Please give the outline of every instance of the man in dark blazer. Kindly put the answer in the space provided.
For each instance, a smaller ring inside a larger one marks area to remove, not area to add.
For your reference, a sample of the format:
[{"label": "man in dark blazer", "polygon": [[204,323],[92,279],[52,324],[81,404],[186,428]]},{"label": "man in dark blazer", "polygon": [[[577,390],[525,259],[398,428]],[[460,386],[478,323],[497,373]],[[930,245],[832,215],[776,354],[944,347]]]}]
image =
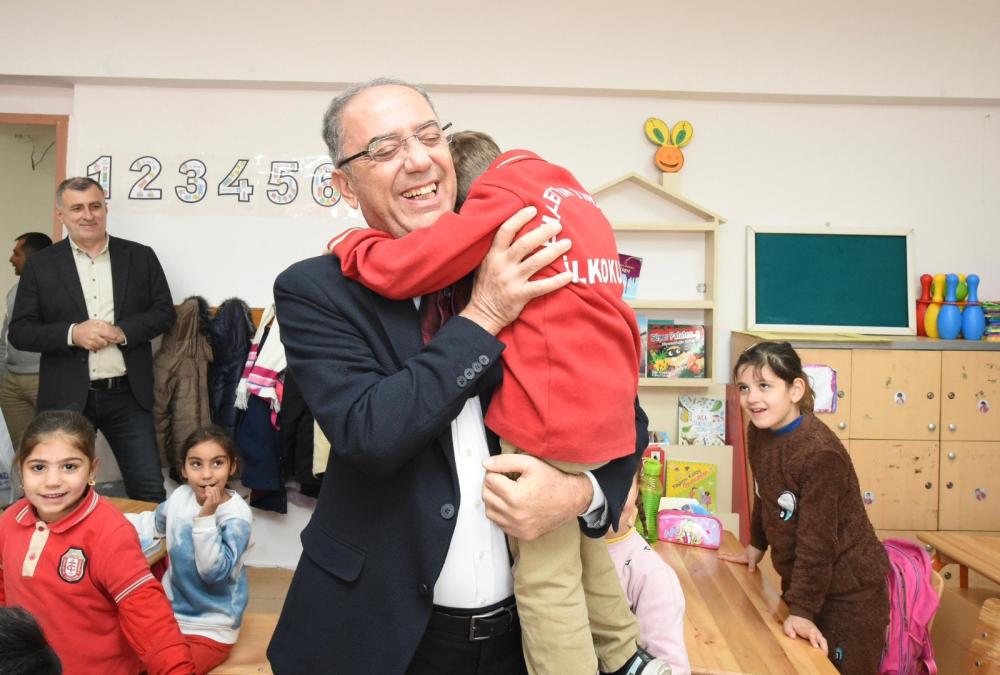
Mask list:
[{"label": "man in dark blazer", "polygon": [[153,386],[151,340],[171,327],[176,317],[167,280],[153,250],[145,245],[107,235],[107,204],[101,186],[90,178],[80,177],[65,180],[57,190],[55,207],[70,236],[31,257],[24,266],[10,328],[10,341],[18,349],[41,352],[38,410],[67,409],[82,412],[106,436],[119,466],[129,498],[160,502],[165,496],[152,418]]},{"label": "man in dark blazer", "polygon": [[[424,346],[415,302],[389,300],[342,276],[339,261],[328,255],[294,264],[275,280],[275,301],[289,368],[332,448],[315,513],[302,534],[303,551],[267,654],[276,673],[505,674],[525,673],[505,533],[531,539],[576,516],[588,536],[601,536],[610,522],[617,522],[647,436],[645,415],[636,405],[637,454],[610,463],[590,475],[567,475],[528,455],[498,455],[499,443],[481,421],[491,393],[501,379],[500,356],[505,346],[494,337],[531,299],[565,285],[569,276],[532,281],[529,277],[570,248],[568,242],[539,248],[554,233],[542,227],[511,243],[531,215],[521,212],[501,228],[491,251],[478,271],[469,304],[452,318]],[[349,204],[360,207],[369,226],[402,236],[413,227],[427,225],[455,204],[455,176],[446,142],[427,131],[438,118],[424,92],[410,85],[375,80],[350,89],[333,101],[324,121],[324,136],[337,166],[334,181]],[[389,141],[393,156],[371,159],[372,145]],[[521,474],[515,482],[506,472]]]}]

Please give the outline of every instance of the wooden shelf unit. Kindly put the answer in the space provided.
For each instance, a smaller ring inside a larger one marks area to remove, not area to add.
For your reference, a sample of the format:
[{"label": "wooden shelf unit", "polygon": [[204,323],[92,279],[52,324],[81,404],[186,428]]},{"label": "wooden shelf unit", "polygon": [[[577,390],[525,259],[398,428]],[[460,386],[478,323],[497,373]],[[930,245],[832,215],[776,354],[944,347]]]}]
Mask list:
[{"label": "wooden shelf unit", "polygon": [[[715,383],[715,347],[714,318],[716,300],[718,257],[717,235],[724,218],[686,198],[666,185],[672,177],[664,174],[663,179],[664,185],[660,185],[633,172],[624,175],[591,191],[612,223],[616,233],[635,233],[667,239],[676,235],[696,234],[703,238],[704,279],[692,280],[704,286],[702,299],[672,298],[667,288],[657,288],[652,297],[642,297],[627,301],[634,310],[656,312],[655,318],[671,318],[671,312],[697,311],[702,313],[705,332],[706,371],[704,378],[639,378],[640,387],[661,388],[705,388]],[[603,203],[610,195],[629,190],[653,205],[641,218],[631,214],[620,217]],[[644,268],[640,280],[640,289],[648,292],[648,283],[643,287],[643,278],[649,276],[650,269]],[[694,321],[678,320],[679,324],[698,323]],[[654,263],[647,260],[643,263],[652,267]]]}]

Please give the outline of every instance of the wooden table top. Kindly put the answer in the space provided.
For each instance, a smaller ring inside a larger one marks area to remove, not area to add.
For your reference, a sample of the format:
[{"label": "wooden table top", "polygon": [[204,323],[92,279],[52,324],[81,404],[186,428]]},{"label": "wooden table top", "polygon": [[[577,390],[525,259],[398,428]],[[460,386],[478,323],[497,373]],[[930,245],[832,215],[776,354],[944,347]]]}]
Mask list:
[{"label": "wooden table top", "polygon": [[942,563],[953,562],[967,567],[996,583],[1000,584],[1000,537],[976,535],[961,532],[942,531],[918,532],[916,537],[935,548]]},{"label": "wooden table top", "polygon": [[[158,505],[156,502],[152,502],[115,497],[106,497],[109,501],[117,507],[120,512],[125,513],[139,513],[155,510]],[[146,554],[146,558],[151,567],[155,564],[167,556],[166,547],[164,542],[161,538],[159,547],[153,551]]]},{"label": "wooden table top", "polygon": [[[745,566],[718,560],[716,551],[660,541],[653,547],[678,575],[686,600],[685,640],[693,673],[716,675],[735,673],[771,674],[836,673],[836,669],[823,653],[801,639],[790,639],[782,633],[782,625],[788,609],[780,599],[780,586],[775,579],[760,571],[751,574]],[[739,553],[744,549],[732,533],[725,531],[722,551],[729,553]]]}]

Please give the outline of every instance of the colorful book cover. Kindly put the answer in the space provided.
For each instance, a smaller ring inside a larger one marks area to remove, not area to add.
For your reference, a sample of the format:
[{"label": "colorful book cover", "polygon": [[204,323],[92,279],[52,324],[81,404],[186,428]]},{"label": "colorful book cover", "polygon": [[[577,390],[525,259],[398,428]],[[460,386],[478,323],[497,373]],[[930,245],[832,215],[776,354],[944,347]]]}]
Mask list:
[{"label": "colorful book cover", "polygon": [[636,298],[638,284],[642,263],[642,258],[640,257],[619,253],[619,260],[622,273],[623,291],[623,298],[627,300]]},{"label": "colorful book cover", "polygon": [[714,513],[716,509],[717,495],[717,482],[718,466],[713,463],[668,459],[667,466],[666,497],[675,497],[695,499],[699,504],[710,512]]},{"label": "colorful book cover", "polygon": [[[640,341],[640,345],[647,345],[648,323],[647,317],[643,314],[636,313],[636,317],[639,331]],[[647,351],[644,346],[640,354],[640,358],[638,374],[639,378],[647,377]]]},{"label": "colorful book cover", "polygon": [[647,327],[647,376],[655,378],[705,378],[705,331],[703,325],[678,325],[661,321],[649,320]]},{"label": "colorful book cover", "polygon": [[678,406],[678,444],[685,445],[725,445],[725,400],[719,398],[695,396],[680,396]]}]

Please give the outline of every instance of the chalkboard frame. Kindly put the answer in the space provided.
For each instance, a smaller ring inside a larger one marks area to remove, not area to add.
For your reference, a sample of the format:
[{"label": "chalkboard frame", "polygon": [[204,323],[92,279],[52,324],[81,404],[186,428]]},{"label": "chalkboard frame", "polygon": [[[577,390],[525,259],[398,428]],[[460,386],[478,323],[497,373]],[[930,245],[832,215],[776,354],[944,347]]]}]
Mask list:
[{"label": "chalkboard frame", "polygon": [[[866,230],[847,228],[789,228],[758,226],[747,226],[747,253],[747,330],[817,333],[856,333],[886,335],[916,335],[916,322],[914,277],[913,230]],[[769,323],[765,320],[758,319],[758,309],[756,300],[757,260],[757,234],[782,235],[839,235],[885,237],[900,237],[905,239],[906,263],[906,279],[900,282],[905,283],[907,325],[848,325],[844,324],[818,325],[807,323]]]}]

